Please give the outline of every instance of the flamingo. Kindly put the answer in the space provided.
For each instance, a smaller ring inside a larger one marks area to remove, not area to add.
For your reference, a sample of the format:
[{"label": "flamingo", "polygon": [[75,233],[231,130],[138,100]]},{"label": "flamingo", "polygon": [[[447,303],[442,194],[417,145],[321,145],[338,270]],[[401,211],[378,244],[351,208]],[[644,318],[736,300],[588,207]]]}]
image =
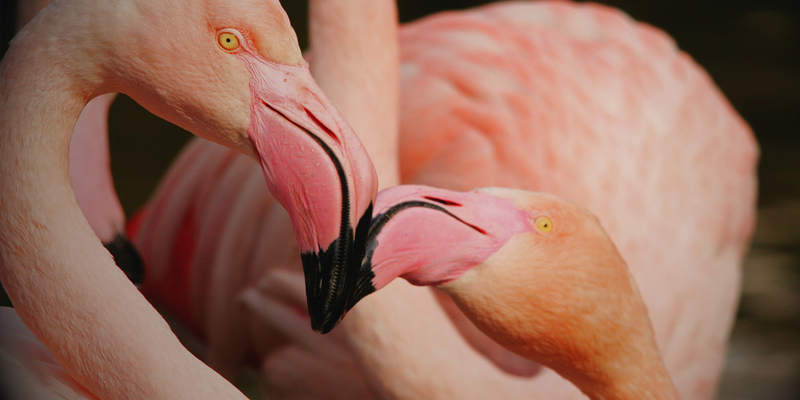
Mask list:
[{"label": "flamingo", "polygon": [[101,398],[242,398],[242,394],[185,350],[158,314],[116,269],[81,213],[68,178],[68,151],[73,125],[89,99],[108,92],[125,92],[151,111],[191,131],[258,159],[274,195],[289,208],[310,277],[309,306],[327,309],[346,306],[328,303],[319,288],[348,291],[354,287],[343,272],[359,266],[376,186],[374,168],[355,134],[314,83],[300,54],[293,31],[278,2],[121,2],[97,4],[82,0],[52,3],[18,34],[0,65],[0,103],[0,171],[0,277],[22,320],[80,385]]},{"label": "flamingo", "polygon": [[[402,183],[422,184],[463,191],[477,187],[500,186],[550,193],[574,201],[597,215],[629,267],[650,314],[660,351],[682,399],[713,398],[738,300],[741,264],[754,228],[757,148],[752,132],[704,72],[663,33],[607,7],[556,2],[513,2],[427,18],[404,29],[401,35],[403,67],[400,150]],[[528,380],[520,380],[488,367],[472,348],[477,342],[443,321],[453,308],[435,308],[435,295],[420,295],[408,285],[391,285],[378,294],[384,296],[354,309],[349,335],[366,376],[377,392],[413,397],[431,393],[450,398],[510,397],[577,398],[580,394],[553,371],[541,370]],[[446,365],[471,365],[473,369],[449,369]],[[422,359],[412,372],[403,366]],[[398,332],[387,339],[383,332]]]},{"label": "flamingo", "polygon": [[421,186],[397,186],[380,192],[368,242],[368,247],[353,304],[361,297],[380,289],[399,276],[416,285],[438,287],[451,296],[460,309],[484,332],[513,352],[547,366],[570,381],[591,399],[677,399],[678,395],[663,362],[644,303],[623,259],[595,216],[582,207],[552,195],[499,188],[486,188],[463,193]]},{"label": "flamingo", "polygon": [[[597,215],[629,267],[647,307],[664,362],[682,399],[713,398],[738,297],[741,261],[752,233],[755,205],[757,147],[751,131],[704,72],[663,33],[604,6],[558,2],[509,2],[432,16],[401,29],[402,89],[398,154],[369,147],[369,142],[394,142],[391,129],[380,136],[361,133],[374,159],[397,160],[402,182],[466,191],[475,187],[502,186],[551,193],[575,202]],[[302,278],[288,271],[296,268],[293,246],[274,242],[288,226],[288,217],[263,199],[264,188],[250,186],[254,175],[225,150],[197,141],[187,148],[148,207],[135,239],[152,269],[149,296],[173,312],[209,344],[210,363],[228,376],[248,360],[256,359],[270,393],[297,398],[318,393],[306,376],[324,377],[354,392],[392,398],[583,398],[580,390],[557,374],[490,342],[446,296],[396,281],[360,303],[331,337],[316,338],[302,332]],[[363,20],[355,8],[332,17],[341,29],[355,33]],[[341,107],[348,119],[372,117],[361,109]],[[157,218],[154,210],[167,210],[176,217],[167,221]],[[329,35],[315,39],[342,43],[346,40]],[[379,176],[383,185],[391,181],[392,171]],[[359,96],[357,90],[339,92],[341,97]],[[385,79],[391,101],[391,75]],[[314,52],[311,67],[321,68]],[[353,70],[367,64],[354,61]],[[248,247],[266,241],[271,246]]]},{"label": "flamingo", "polygon": [[[294,268],[298,263],[296,244],[283,241],[285,228],[289,227],[286,213],[275,207],[264,186],[253,181],[253,169],[244,157],[203,140],[190,143],[175,161],[148,205],[134,220],[131,236],[146,256],[149,269],[141,290],[153,302],[186,325],[210,345],[206,360],[225,376],[233,378],[247,357],[248,318],[239,306],[239,294],[264,270]],[[374,156],[381,185],[398,184],[398,165],[393,155],[397,150],[397,141],[385,139],[397,136],[399,91],[399,67],[396,30],[396,6],[392,0],[370,1],[351,2],[310,2],[313,53],[311,67],[317,81],[358,132],[368,132],[364,144]],[[279,346],[283,341],[274,329],[257,333],[268,349]],[[358,111],[367,107],[372,110],[367,115]]]}]

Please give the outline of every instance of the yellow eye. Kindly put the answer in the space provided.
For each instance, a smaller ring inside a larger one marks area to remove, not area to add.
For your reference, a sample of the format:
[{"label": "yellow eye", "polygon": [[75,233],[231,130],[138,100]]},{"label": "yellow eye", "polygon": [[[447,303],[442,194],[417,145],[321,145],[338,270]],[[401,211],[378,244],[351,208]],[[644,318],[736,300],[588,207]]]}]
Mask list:
[{"label": "yellow eye", "polygon": [[553,224],[550,218],[544,216],[537,218],[535,221],[535,225],[538,230],[543,233],[547,233],[551,232],[553,228]]},{"label": "yellow eye", "polygon": [[234,51],[238,49],[240,45],[238,37],[234,34],[230,32],[221,32],[218,36],[218,42],[220,46],[224,49],[228,51]]}]

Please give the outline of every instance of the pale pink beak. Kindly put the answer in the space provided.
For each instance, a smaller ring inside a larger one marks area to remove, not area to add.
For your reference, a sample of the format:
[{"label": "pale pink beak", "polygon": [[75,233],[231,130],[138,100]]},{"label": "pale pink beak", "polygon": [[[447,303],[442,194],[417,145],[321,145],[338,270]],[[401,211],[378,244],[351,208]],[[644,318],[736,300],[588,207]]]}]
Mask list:
[{"label": "pale pink beak", "polygon": [[[416,285],[440,285],[456,279],[469,269],[484,262],[507,242],[510,237],[532,229],[527,214],[517,208],[511,200],[491,195],[479,190],[468,192],[457,192],[425,186],[401,185],[384,190],[378,195],[375,214],[370,227],[366,245],[367,249],[358,277],[357,287],[351,298],[341,301],[351,307],[368,294],[380,289],[396,278],[401,277]],[[336,315],[337,320],[344,315]]]},{"label": "pale pink beak", "polygon": [[346,302],[355,289],[355,280],[365,251],[366,239],[377,189],[377,179],[373,165],[366,151],[349,125],[317,86],[306,66],[291,66],[270,62],[250,52],[241,56],[253,77],[251,82],[252,102],[251,124],[248,133],[253,142],[271,192],[289,213],[301,253],[306,279],[308,306],[313,328],[327,333],[340,320],[333,315],[341,316],[348,307]]}]

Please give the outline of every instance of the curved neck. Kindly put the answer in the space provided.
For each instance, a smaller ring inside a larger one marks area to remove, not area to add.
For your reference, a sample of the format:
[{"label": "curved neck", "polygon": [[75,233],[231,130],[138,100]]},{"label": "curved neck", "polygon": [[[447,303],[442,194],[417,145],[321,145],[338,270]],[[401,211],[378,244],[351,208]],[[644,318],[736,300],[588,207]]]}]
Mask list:
[{"label": "curved neck", "polygon": [[317,0],[309,3],[311,62],[311,70],[319,85],[352,126],[370,155],[377,171],[381,189],[399,184],[398,143],[399,131],[399,50],[397,13],[395,1],[381,0],[360,1],[356,0],[339,1]]},{"label": "curved neck", "polygon": [[[95,98],[84,107],[75,127],[70,146],[69,171],[79,204],[93,229],[104,243],[110,243],[124,230],[125,216],[114,188],[110,170],[110,158],[108,144],[107,128],[109,107],[115,96],[114,94],[107,94]],[[18,2],[17,27],[19,31],[42,10],[50,4],[50,0],[23,0]],[[62,51],[55,54],[63,56],[68,54]]]},{"label": "curved neck", "polygon": [[[70,140],[75,122],[88,99],[106,90],[98,64],[90,62],[85,51],[81,54],[79,31],[85,38],[91,37],[87,29],[71,30],[58,23],[51,6],[17,37],[0,65],[0,190],[0,277],[21,318],[47,347],[73,378],[100,398],[245,398],[237,390],[185,350],[163,320],[120,271],[91,229],[79,208],[70,184],[67,165]],[[76,12],[59,14],[68,20]]]},{"label": "curved neck", "polygon": [[570,365],[564,368],[554,368],[557,372],[577,386],[585,395],[594,400],[633,400],[637,399],[674,400],[679,398],[678,394],[664,364],[651,331],[641,335],[632,334],[629,339],[619,345],[613,353],[604,358],[599,356],[595,359],[580,365]]},{"label": "curved neck", "polygon": [[635,372],[631,371],[632,375],[616,377],[613,381],[595,382],[590,385],[583,385],[578,388],[591,399],[596,400],[678,400],[679,396],[675,388],[666,371],[652,370],[648,370],[643,368]]}]

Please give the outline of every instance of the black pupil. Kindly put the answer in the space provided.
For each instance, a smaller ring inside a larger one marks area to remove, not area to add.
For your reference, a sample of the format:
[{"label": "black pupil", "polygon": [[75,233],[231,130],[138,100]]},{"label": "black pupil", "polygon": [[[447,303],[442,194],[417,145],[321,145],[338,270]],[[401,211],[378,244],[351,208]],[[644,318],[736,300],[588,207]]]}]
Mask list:
[{"label": "black pupil", "polygon": [[230,43],[232,41],[230,40],[232,39],[228,38],[227,37],[226,42]]}]

